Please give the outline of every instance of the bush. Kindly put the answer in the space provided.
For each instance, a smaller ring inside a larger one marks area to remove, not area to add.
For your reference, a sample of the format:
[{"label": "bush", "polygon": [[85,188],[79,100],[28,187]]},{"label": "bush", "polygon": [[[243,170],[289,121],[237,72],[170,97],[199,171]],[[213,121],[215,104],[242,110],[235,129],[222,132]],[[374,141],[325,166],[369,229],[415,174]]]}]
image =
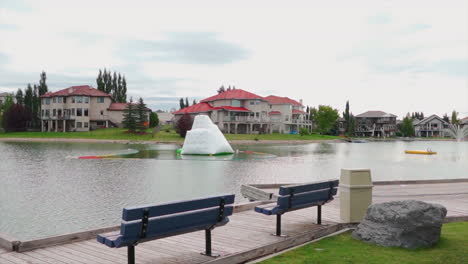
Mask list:
[{"label": "bush", "polygon": [[153,128],[159,125],[159,120],[158,116],[156,112],[151,112],[150,117],[150,127]]},{"label": "bush", "polygon": [[28,122],[30,122],[32,118],[31,112],[23,106],[18,104],[14,104],[4,113],[2,123],[3,121],[3,126],[7,132],[27,131],[26,130]]},{"label": "bush", "polygon": [[308,129],[304,127],[302,127],[299,132],[299,133],[301,136],[305,136],[310,134]]},{"label": "bush", "polygon": [[186,135],[188,130],[189,131],[192,128],[193,122],[194,121],[191,115],[189,114],[185,114],[177,121],[176,126],[176,131],[180,136],[185,138]]}]

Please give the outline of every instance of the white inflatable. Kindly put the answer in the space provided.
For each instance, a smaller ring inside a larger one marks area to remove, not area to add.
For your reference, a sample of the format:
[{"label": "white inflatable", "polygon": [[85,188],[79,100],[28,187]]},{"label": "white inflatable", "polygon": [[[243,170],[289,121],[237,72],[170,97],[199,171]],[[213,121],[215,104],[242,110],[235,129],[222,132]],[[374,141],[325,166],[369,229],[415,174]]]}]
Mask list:
[{"label": "white inflatable", "polygon": [[221,154],[234,153],[232,148],[222,133],[217,126],[213,123],[209,117],[205,115],[199,115],[195,117],[193,125],[191,130],[187,132],[184,143],[182,149],[181,154],[190,155],[212,155]]}]

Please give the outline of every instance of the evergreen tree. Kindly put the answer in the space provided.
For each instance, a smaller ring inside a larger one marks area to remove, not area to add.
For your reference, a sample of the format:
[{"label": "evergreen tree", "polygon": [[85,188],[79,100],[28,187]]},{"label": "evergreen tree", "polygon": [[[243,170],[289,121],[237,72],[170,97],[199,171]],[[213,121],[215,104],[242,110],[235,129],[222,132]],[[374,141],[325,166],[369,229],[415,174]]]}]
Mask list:
[{"label": "evergreen tree", "polygon": [[343,117],[345,120],[345,133],[348,134],[349,130],[350,118],[349,105],[349,101],[347,101],[346,104],[345,108],[345,112],[343,112]]},{"label": "evergreen tree", "polygon": [[150,127],[153,128],[159,125],[159,118],[156,112],[151,112],[150,115]]},{"label": "evergreen tree", "polygon": [[30,111],[32,111],[33,107],[33,90],[31,84],[28,84],[26,91],[25,89],[24,102],[24,106]]},{"label": "evergreen tree", "polygon": [[443,117],[443,120],[448,123],[450,123],[450,120],[446,112]]},{"label": "evergreen tree", "polygon": [[115,71],[114,72],[113,77],[110,79],[112,80],[111,85],[111,91],[112,97],[114,102],[119,102],[119,97],[118,82],[117,75]]},{"label": "evergreen tree", "polygon": [[189,104],[188,97],[186,97],[185,102],[184,108],[185,107],[189,107],[190,105]]},{"label": "evergreen tree", "polygon": [[455,125],[457,125],[459,123],[458,116],[458,111],[457,113],[454,109],[452,112],[451,119],[451,123]]},{"label": "evergreen tree", "polygon": [[180,103],[180,109],[184,109],[185,108],[185,104],[183,98],[180,98],[179,105]]},{"label": "evergreen tree", "polygon": [[192,105],[193,105],[197,104],[196,100],[194,98]]},{"label": "evergreen tree", "polygon": [[32,117],[32,126],[34,127],[39,126],[40,122],[40,110],[41,106],[39,92],[39,86],[35,84],[34,83],[33,94],[33,107],[31,111]]},{"label": "evergreen tree", "polygon": [[97,89],[104,92],[105,88],[105,83],[103,77],[103,75],[101,69],[99,69],[99,73],[97,78],[96,79]]},{"label": "evergreen tree", "polygon": [[122,103],[122,78],[120,73],[118,74],[117,85],[117,99],[116,97],[117,102]]},{"label": "evergreen tree", "polygon": [[351,112],[349,119],[349,124],[347,126],[347,132],[348,136],[353,137],[355,134],[356,120],[354,116],[354,114],[353,116]]},{"label": "evergreen tree", "polygon": [[120,98],[121,103],[126,103],[127,101],[127,83],[125,77],[126,76],[123,76],[122,81],[122,86]]},{"label": "evergreen tree", "polygon": [[39,96],[43,95],[48,92],[48,87],[46,83],[46,79],[47,79],[45,71],[42,71],[41,75],[40,73],[40,78],[38,90],[38,94]]},{"label": "evergreen tree", "polygon": [[140,96],[139,101],[136,107],[136,128],[138,132],[145,132],[147,127],[148,127],[148,118],[146,105],[141,97]]},{"label": "evergreen tree", "polygon": [[218,94],[225,92],[225,88],[222,84],[222,86],[219,86],[221,87],[217,90]]},{"label": "evergreen tree", "polygon": [[23,93],[20,87],[17,92],[15,97],[16,99],[16,103],[22,105],[24,105],[24,100]]},{"label": "evergreen tree", "polygon": [[133,133],[135,132],[137,128],[136,111],[135,106],[133,103],[133,101],[131,97],[129,102],[123,112],[123,121],[122,121],[124,128],[128,129],[128,131]]},{"label": "evergreen tree", "polygon": [[420,116],[421,120],[424,119],[424,113],[422,112],[421,111]]},{"label": "evergreen tree", "polygon": [[105,68],[104,73],[104,79],[105,85],[104,92],[108,94],[111,94],[112,92],[112,76],[110,71],[108,72],[107,73]]},{"label": "evergreen tree", "polygon": [[11,95],[7,95],[4,102],[1,104],[0,105],[0,126],[3,128],[5,128],[4,118],[5,114],[14,104],[13,96]]}]

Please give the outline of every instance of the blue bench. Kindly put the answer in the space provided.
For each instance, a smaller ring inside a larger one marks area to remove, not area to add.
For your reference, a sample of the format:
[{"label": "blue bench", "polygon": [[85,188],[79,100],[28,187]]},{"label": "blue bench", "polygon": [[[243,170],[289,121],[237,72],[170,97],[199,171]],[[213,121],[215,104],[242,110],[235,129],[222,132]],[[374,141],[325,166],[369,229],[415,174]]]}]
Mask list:
[{"label": "blue bench", "polygon": [[317,224],[321,224],[321,206],[324,204],[333,200],[333,196],[337,193],[338,180],[327,181],[305,184],[280,187],[279,192],[279,196],[276,204],[268,204],[255,207],[255,211],[267,215],[277,215],[276,232],[276,236],[281,236],[281,215],[287,212],[305,208],[315,206],[317,206]]},{"label": "blue bench", "polygon": [[226,225],[229,221],[229,217],[233,212],[234,194],[229,194],[198,199],[146,206],[130,208],[124,208],[123,213],[120,231],[103,234],[97,236],[97,241],[109,247],[113,248],[128,247],[127,251],[129,264],[135,264],[135,246],[139,243],[162,238],[196,231],[205,230],[205,236],[206,242],[204,255],[213,256],[218,256],[212,253],[211,246],[211,230],[216,227]]}]

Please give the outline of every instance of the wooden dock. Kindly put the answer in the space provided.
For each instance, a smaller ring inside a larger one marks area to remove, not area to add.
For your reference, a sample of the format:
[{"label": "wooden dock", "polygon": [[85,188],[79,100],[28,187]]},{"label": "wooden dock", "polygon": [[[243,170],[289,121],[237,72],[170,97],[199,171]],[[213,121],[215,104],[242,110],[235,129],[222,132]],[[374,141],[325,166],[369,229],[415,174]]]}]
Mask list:
[{"label": "wooden dock", "polygon": [[[310,208],[296,211],[285,214],[282,221],[283,231],[288,237],[278,237],[270,235],[275,231],[275,217],[262,215],[250,209],[238,212],[230,217],[230,222],[225,226],[217,228],[213,231],[213,250],[222,256],[214,259],[200,254],[204,249],[204,232],[198,232],[166,238],[140,244],[136,248],[136,263],[240,263],[289,248],[348,227],[349,225],[339,223],[339,197],[332,202],[322,207],[323,226],[314,224],[316,219],[316,208]],[[86,240],[41,248],[23,252],[10,252],[0,248],[0,263],[10,264],[15,263],[74,263],[79,264],[96,263],[101,264],[126,263],[126,248],[112,249],[96,242],[96,238]],[[468,182],[449,183],[397,185],[380,185],[374,186],[373,203],[395,200],[415,199],[444,205],[448,210],[448,216],[447,221],[468,221]]]}]

